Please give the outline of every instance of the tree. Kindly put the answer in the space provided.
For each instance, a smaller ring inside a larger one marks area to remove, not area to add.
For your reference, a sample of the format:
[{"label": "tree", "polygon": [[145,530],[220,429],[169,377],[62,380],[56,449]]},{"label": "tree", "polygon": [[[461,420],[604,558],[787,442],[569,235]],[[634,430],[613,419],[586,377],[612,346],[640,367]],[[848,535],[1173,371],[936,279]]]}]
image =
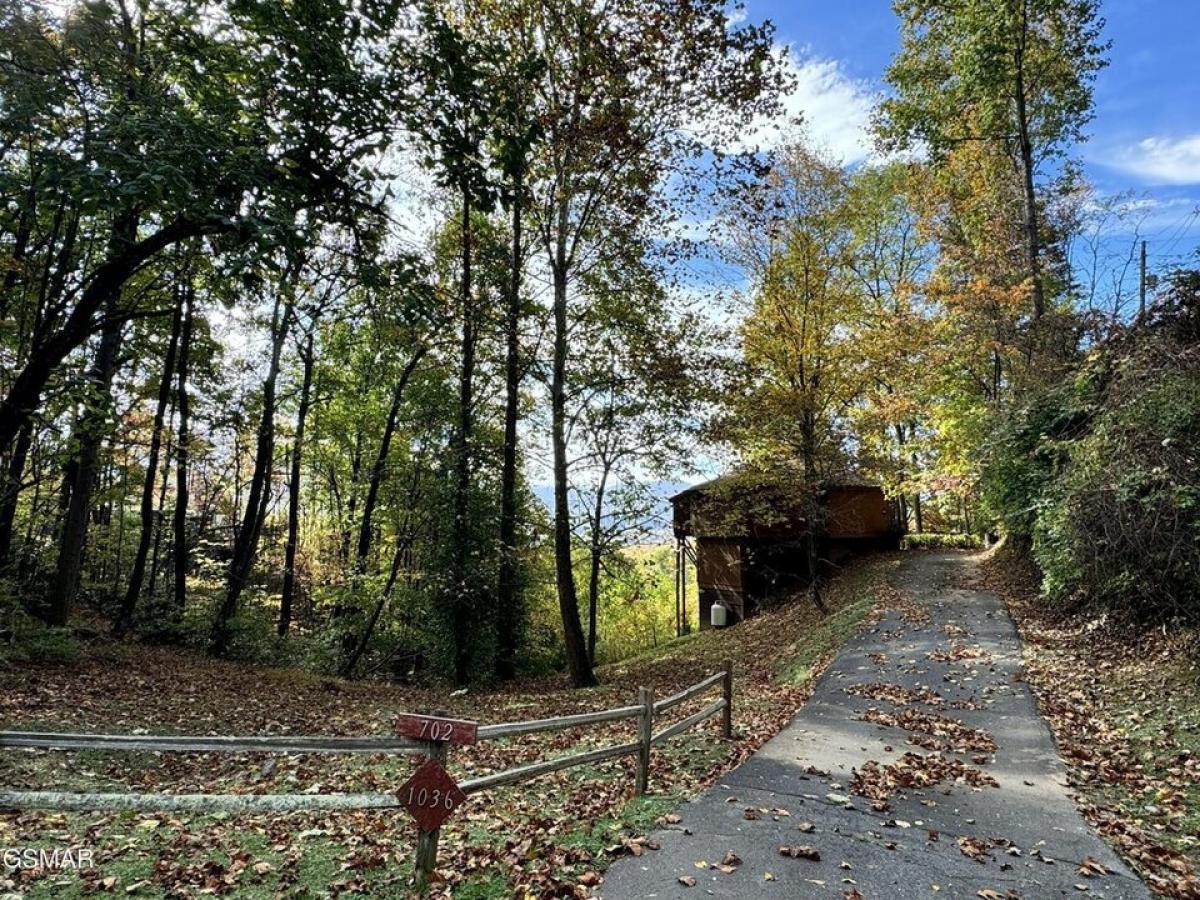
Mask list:
[{"label": "tree", "polygon": [[853,283],[864,299],[863,317],[858,343],[861,352],[869,361],[871,373],[862,398],[850,412],[859,445],[859,461],[880,478],[886,490],[899,500],[902,518],[907,522],[910,498],[917,531],[923,530],[921,474],[926,470],[918,458],[922,433],[928,433],[926,380],[931,324],[935,314],[924,291],[935,253],[910,197],[928,188],[928,174],[923,166],[896,160],[887,164],[860,168],[850,175],[846,202],[852,236],[849,261]]},{"label": "tree", "polygon": [[721,433],[740,450],[748,463],[772,472],[793,461],[799,465],[810,523],[805,541],[814,604],[822,608],[816,540],[822,523],[818,497],[822,480],[846,469],[851,464],[846,441],[849,412],[869,384],[870,370],[856,338],[865,321],[865,304],[854,273],[854,235],[847,206],[848,180],[841,169],[799,140],[774,153],[767,178],[748,185],[725,213],[732,226],[732,258],[746,270],[750,283],[749,312],[742,329],[743,367],[721,420]]},{"label": "tree", "polygon": [[571,386],[570,444],[572,449],[571,488],[579,519],[575,529],[586,552],[587,650],[593,666],[596,661],[602,572],[631,543],[648,537],[660,523],[653,519],[663,500],[654,493],[654,481],[679,477],[688,467],[688,455],[697,436],[698,407],[707,385],[703,369],[708,358],[703,344],[714,336],[697,317],[680,312],[664,282],[663,275],[634,244],[621,264],[600,266],[583,277],[572,341],[589,348],[588,356],[578,362]]},{"label": "tree", "polygon": [[306,260],[300,252],[293,252],[274,287],[270,325],[270,356],[261,394],[261,409],[256,434],[253,470],[240,528],[236,531],[233,550],[227,576],[225,595],[214,622],[210,642],[210,652],[218,656],[227,652],[231,638],[230,623],[237,611],[240,598],[248,582],[258,550],[260,536],[270,495],[270,478],[273,465],[276,430],[275,422],[278,381],[283,349],[294,318],[296,284]]},{"label": "tree", "polygon": [[721,121],[732,130],[772,102],[778,82],[768,26],[732,26],[722,4],[708,0],[625,0],[599,8],[572,0],[565,3],[536,3],[533,15],[547,69],[539,88],[539,113],[547,128],[530,185],[534,215],[552,286],[552,336],[549,381],[556,582],[569,666],[574,684],[584,687],[595,682],[580,621],[573,566],[567,427],[571,290],[574,280],[612,247],[669,214],[655,201],[655,189],[673,168],[702,150],[685,128],[700,121]]},{"label": "tree", "polygon": [[290,456],[290,471],[288,481],[287,535],[285,548],[284,571],[277,631],[280,636],[286,635],[290,627],[295,597],[297,556],[299,547],[299,536],[302,465],[306,428],[312,400],[313,374],[316,362],[316,335],[322,318],[342,287],[342,274],[335,266],[323,285],[318,287],[316,293],[306,305],[303,344],[299,350],[302,372],[294,435]]},{"label": "tree", "polygon": [[184,278],[179,278],[173,287],[174,298],[169,337],[163,360],[150,439],[150,445],[140,505],[140,524],[139,539],[128,584],[115,627],[117,635],[125,635],[132,625],[137,602],[140,596],[154,533],[155,519],[154,498],[165,415],[171,392],[171,384],[174,377],[184,314],[185,298]]},{"label": "tree", "polygon": [[536,118],[535,100],[537,84],[545,72],[545,62],[534,52],[526,3],[515,3],[503,29],[514,37],[511,53],[494,56],[496,63],[490,73],[498,110],[491,152],[499,173],[499,202],[510,214],[509,278],[504,301],[505,383],[503,449],[500,493],[499,566],[497,577],[497,605],[499,612],[496,675],[503,681],[515,675],[518,640],[524,616],[518,561],[518,429],[524,368],[521,349],[521,327],[527,310],[522,294],[527,247],[523,220],[530,199],[526,184],[531,157],[543,131]]},{"label": "tree", "polygon": [[981,141],[1001,147],[1010,157],[1020,179],[1025,267],[1036,320],[1047,310],[1037,184],[1042,166],[1080,138],[1092,114],[1092,82],[1105,61],[1108,44],[1101,39],[1103,25],[1097,0],[970,0],[959,3],[896,0],[895,9],[901,20],[902,45],[884,76],[896,92],[879,106],[877,126],[885,148],[902,149],[924,144],[936,162],[964,142]]},{"label": "tree", "polygon": [[5,24],[11,52],[3,62],[3,181],[23,203],[16,217],[19,268],[8,283],[4,306],[28,324],[0,396],[0,451],[7,456],[4,497],[11,504],[20,491],[23,436],[55,372],[96,334],[102,335],[92,371],[95,401],[79,421],[72,489],[49,616],[65,621],[79,577],[93,480],[107,423],[102,415],[126,323],[142,315],[147,292],[138,289],[174,246],[205,237],[233,269],[280,244],[298,216],[320,210],[333,219],[352,217],[360,231],[374,218],[362,192],[372,175],[354,163],[376,148],[394,113],[380,86],[396,76],[396,66],[381,65],[379,37],[395,25],[397,5],[385,2],[360,11],[330,0],[298,8],[275,2],[236,4],[202,19],[188,4],[83,5],[53,19],[32,8],[15,8]]},{"label": "tree", "polygon": [[189,498],[188,486],[191,431],[189,384],[195,310],[195,282],[190,276],[183,288],[184,310],[180,343],[176,391],[179,420],[176,450],[176,491],[173,518],[173,557],[174,571],[173,588],[175,609],[181,612],[186,604],[187,586],[186,581],[189,568],[189,550],[187,536],[187,521]]},{"label": "tree", "polygon": [[479,587],[471,575],[468,512],[471,482],[477,340],[475,331],[477,314],[472,286],[472,211],[489,212],[495,203],[495,189],[481,151],[493,100],[480,67],[486,50],[453,23],[431,2],[422,9],[422,36],[426,45],[419,50],[416,67],[422,76],[419,85],[423,97],[416,102],[410,126],[425,144],[428,165],[434,170],[440,183],[455,190],[459,198],[460,278],[459,312],[460,348],[458,422],[451,441],[454,466],[453,548],[447,595],[455,644],[454,680],[461,684],[468,680],[472,653],[469,637],[470,623],[478,602]]}]

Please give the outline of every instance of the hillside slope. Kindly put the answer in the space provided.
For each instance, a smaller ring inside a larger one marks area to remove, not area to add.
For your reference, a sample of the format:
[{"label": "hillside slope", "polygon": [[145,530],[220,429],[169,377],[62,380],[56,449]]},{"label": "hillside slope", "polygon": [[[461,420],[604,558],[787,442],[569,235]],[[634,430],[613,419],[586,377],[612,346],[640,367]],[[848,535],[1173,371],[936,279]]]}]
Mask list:
[{"label": "hillside slope", "polygon": [[[716,671],[727,657],[735,666],[735,741],[721,741],[714,721],[655,750],[649,797],[632,800],[632,758],[583,767],[475,797],[443,831],[439,862],[442,890],[458,896],[568,896],[582,892],[610,860],[642,848],[634,838],[683,795],[691,794],[736,764],[778,731],[805,700],[813,676],[888,593],[886,576],[896,559],[880,556],[845,572],[828,590],[829,615],[823,618],[805,601],[793,602],[728,631],[695,633],[650,654],[601,669],[602,687],[573,692],[560,680],[524,683],[489,692],[334,681],[291,670],[262,670],[158,647],[99,645],[75,666],[23,667],[8,674],[10,688],[0,700],[4,728],[66,731],[240,734],[386,734],[395,712],[437,709],[486,722],[526,719],[631,704],[642,684],[663,697]],[[238,896],[322,895],[403,890],[411,871],[414,830],[405,813],[392,810],[276,817],[25,813],[0,815],[0,842],[7,846],[79,844],[96,848],[97,867],[79,874],[26,871],[5,876],[32,896],[76,896],[98,888],[148,896],[236,892]],[[189,754],[173,755],[5,751],[0,754],[0,782],[16,789],[258,793],[392,791],[408,776],[413,763],[408,758]],[[461,778],[559,754],[632,739],[632,721],[484,744],[451,753],[450,769]],[[699,701],[672,711],[679,718],[698,709]]]}]

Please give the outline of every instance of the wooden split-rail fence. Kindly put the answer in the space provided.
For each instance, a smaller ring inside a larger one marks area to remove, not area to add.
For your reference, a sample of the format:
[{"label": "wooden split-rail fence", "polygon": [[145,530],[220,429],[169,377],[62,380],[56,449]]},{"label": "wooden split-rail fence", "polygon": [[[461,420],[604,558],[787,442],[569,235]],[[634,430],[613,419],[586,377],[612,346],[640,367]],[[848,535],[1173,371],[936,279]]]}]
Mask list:
[{"label": "wooden split-rail fence", "polygon": [[[523,782],[554,772],[637,754],[635,793],[648,792],[652,748],[721,713],[723,738],[732,738],[732,662],[726,661],[722,670],[670,696],[654,701],[651,689],[640,687],[637,705],[543,719],[477,726],[474,739],[482,741],[566,730],[636,718],[637,740],[522,765],[459,782],[458,787],[466,796]],[[400,736],[338,737],[276,735],[243,737],[215,736],[84,734],[0,731],[0,748],[33,748],[67,750],[179,752],[370,754],[418,755],[445,763],[448,742]],[[0,789],[0,809],[76,811],[115,810],[261,814],[320,810],[385,809],[405,805],[396,793],[268,794],[89,793]],[[418,885],[425,888],[435,865],[438,829],[419,832],[415,866]],[[719,687],[722,695],[699,710],[655,732],[656,717]]]}]

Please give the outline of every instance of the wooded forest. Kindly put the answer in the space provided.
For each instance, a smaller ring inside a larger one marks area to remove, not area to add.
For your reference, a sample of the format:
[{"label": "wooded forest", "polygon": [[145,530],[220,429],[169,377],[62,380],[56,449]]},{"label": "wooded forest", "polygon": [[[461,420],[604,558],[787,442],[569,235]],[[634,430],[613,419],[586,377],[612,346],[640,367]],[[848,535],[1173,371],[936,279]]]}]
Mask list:
[{"label": "wooded forest", "polygon": [[[1031,550],[1043,574],[1046,603],[1094,603],[1148,623],[1200,615],[1200,269],[1184,265],[1138,277],[1136,198],[1101,196],[1075,162],[1110,48],[1096,0],[895,4],[902,39],[872,124],[878,146],[867,163],[846,167],[781,111],[790,78],[771,29],[714,0],[122,0],[64,4],[11,0],[0,11],[0,624],[6,662],[70,658],[89,633],[187,647],[220,656],[361,678],[488,683],[565,670],[576,687],[596,683],[595,668],[676,636],[660,483],[698,479],[718,463],[791,474],[812,492],[829,476],[850,471],[881,482],[913,536],[941,532],[974,543],[1002,535]],[[1115,249],[1100,239],[1118,219],[1136,236]],[[743,138],[764,120],[780,126],[771,145]],[[713,268],[737,275],[715,283],[696,275]]]}]

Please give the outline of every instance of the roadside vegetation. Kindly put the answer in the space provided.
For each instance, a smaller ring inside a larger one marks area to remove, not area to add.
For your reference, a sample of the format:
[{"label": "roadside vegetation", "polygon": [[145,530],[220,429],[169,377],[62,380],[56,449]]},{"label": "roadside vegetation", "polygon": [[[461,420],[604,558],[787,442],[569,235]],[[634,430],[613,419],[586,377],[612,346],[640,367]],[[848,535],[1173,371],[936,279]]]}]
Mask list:
[{"label": "roadside vegetation", "polygon": [[1159,894],[1187,898],[1200,896],[1200,576],[1200,324],[1200,283],[1193,272],[1172,275],[1148,313],[1082,358],[1069,378],[1035,393],[1003,416],[985,456],[982,478],[984,498],[1007,534],[1004,545],[985,565],[987,581],[1004,594],[1026,640],[1026,669],[1069,766],[1085,815]]}]

